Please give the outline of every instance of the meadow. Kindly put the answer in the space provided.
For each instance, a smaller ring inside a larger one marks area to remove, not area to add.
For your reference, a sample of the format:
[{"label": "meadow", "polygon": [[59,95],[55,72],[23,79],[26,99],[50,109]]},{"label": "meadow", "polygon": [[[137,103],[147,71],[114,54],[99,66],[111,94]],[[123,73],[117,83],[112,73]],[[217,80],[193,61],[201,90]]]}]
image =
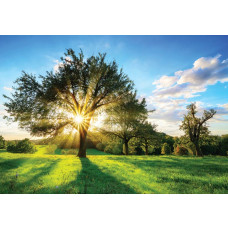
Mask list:
[{"label": "meadow", "polygon": [[16,194],[29,194],[33,193],[40,194],[67,194],[131,194],[148,193],[152,194],[163,193],[163,194],[172,193],[176,194],[191,193],[207,194],[214,193],[228,193],[228,158],[217,156],[193,157],[168,155],[154,156],[130,156],[112,155],[93,149],[87,149],[87,158],[79,158],[74,155],[62,155],[59,148],[51,155],[47,153],[47,146],[43,146],[37,146],[37,152],[33,154],[28,154],[10,153],[5,150],[0,150],[0,193]]}]

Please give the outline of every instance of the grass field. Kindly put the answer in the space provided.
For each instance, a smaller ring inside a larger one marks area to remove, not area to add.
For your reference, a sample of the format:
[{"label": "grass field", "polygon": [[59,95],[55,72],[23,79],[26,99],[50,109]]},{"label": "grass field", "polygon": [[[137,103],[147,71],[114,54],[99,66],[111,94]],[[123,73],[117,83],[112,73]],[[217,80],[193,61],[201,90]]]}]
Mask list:
[{"label": "grass field", "polygon": [[123,194],[146,193],[228,193],[228,158],[224,157],[205,157],[201,158],[189,157],[167,156],[119,156],[111,155],[92,149],[88,149],[88,157],[80,159],[73,155],[61,155],[61,150],[57,149],[54,155],[46,155],[45,146],[39,146],[38,151],[34,154],[19,154],[9,153],[4,150],[0,150],[0,193],[74,193],[89,194],[93,193],[97,194],[104,193],[114,194],[119,193]]}]

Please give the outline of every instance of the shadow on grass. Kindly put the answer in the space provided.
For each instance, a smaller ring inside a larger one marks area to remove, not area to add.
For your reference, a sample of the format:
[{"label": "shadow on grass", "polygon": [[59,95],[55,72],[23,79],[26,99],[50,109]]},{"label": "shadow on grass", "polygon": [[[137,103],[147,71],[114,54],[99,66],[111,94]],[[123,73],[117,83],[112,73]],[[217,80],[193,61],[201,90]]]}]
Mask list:
[{"label": "shadow on grass", "polygon": [[28,159],[12,159],[4,162],[2,167],[2,162],[0,167],[2,172],[6,173],[11,169],[16,169],[14,174],[2,180],[1,183],[3,185],[0,189],[0,193],[11,194],[18,194],[41,193],[51,193],[49,192],[43,192],[43,188],[44,188],[42,181],[42,177],[49,175],[50,171],[57,165],[58,161],[59,160],[49,161],[48,162],[44,159],[34,158],[36,159],[29,159],[29,161],[27,164],[36,166],[37,165],[44,164],[43,166],[39,167],[34,167],[30,168],[28,165],[28,170],[27,172],[23,172],[23,170],[17,170],[17,168],[22,167],[22,168],[25,166],[21,166],[26,163]]},{"label": "shadow on grass", "polygon": [[[228,167],[226,162],[222,163],[222,164],[214,162],[209,159],[196,158],[190,159],[170,157],[165,157],[158,160],[141,160],[128,158],[120,160],[126,164],[134,165],[136,169],[141,169],[149,173],[150,173],[156,177],[155,181],[159,184],[166,185],[169,190],[174,193],[228,193],[228,182],[220,181],[220,177],[225,177],[226,173],[228,173]],[[109,160],[113,160],[120,161],[119,158],[114,157],[110,157]]]},{"label": "shadow on grass", "polygon": [[171,157],[162,157],[158,160],[144,160],[132,159],[127,157],[123,159],[122,159],[118,157],[111,157],[107,158],[110,160],[114,160],[119,161],[136,166],[138,168],[146,170],[147,169],[151,169],[152,172],[153,170],[154,169],[173,169],[173,172],[180,172],[188,174],[202,177],[203,176],[211,175],[216,176],[220,176],[220,175],[228,172],[228,163],[220,164],[217,163],[206,159],[198,158],[194,158],[188,159],[188,157],[179,158],[173,157],[169,156]]},{"label": "shadow on grass", "polygon": [[103,172],[99,169],[97,165],[93,164],[88,158],[80,158],[80,161],[82,165],[82,167],[81,171],[77,176],[76,180],[68,184],[75,186],[78,191],[76,192],[72,191],[68,191],[68,193],[90,194],[133,194],[137,193],[136,191],[129,186],[120,182],[114,177]]},{"label": "shadow on grass", "polygon": [[14,158],[16,159],[5,160],[1,162],[0,160],[0,172],[5,172],[11,170],[11,169],[15,169],[19,167],[24,163],[26,159],[22,158]]}]

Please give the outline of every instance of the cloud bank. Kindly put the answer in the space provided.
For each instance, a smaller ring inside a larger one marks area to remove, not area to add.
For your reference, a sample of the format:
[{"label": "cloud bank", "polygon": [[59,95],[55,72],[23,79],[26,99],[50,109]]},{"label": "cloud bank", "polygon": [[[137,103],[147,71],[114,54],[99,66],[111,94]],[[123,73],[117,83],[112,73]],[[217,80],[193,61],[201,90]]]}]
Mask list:
[{"label": "cloud bank", "polygon": [[[204,92],[206,91],[208,86],[213,85],[219,82],[223,83],[228,82],[228,59],[222,60],[220,55],[213,57],[203,57],[196,60],[193,64],[192,68],[176,71],[173,76],[169,76],[165,75],[154,81],[153,84],[157,88],[152,92],[152,96],[146,98],[149,108],[155,108],[156,110],[150,117],[151,122],[156,122],[158,125],[158,130],[164,131],[168,134],[175,135],[180,135],[179,126],[184,114],[186,113],[186,106],[190,103],[189,99],[200,96]],[[223,104],[213,107],[217,112],[214,119],[209,122],[227,122],[228,108],[228,102],[227,104]],[[200,115],[204,109],[208,109],[207,105],[199,101],[195,100]]]}]

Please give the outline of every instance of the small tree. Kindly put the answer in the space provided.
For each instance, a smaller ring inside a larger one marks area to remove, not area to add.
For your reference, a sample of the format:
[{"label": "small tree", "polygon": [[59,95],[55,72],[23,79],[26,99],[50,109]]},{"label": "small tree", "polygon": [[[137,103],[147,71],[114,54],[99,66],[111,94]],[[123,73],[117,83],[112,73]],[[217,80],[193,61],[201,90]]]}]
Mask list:
[{"label": "small tree", "polygon": [[188,112],[187,115],[184,115],[184,119],[181,124],[179,128],[185,132],[185,136],[193,143],[194,143],[196,150],[196,154],[197,156],[201,156],[203,155],[200,149],[199,143],[201,136],[209,133],[208,128],[206,124],[206,122],[210,119],[215,115],[216,111],[212,109],[208,111],[204,110],[204,113],[202,117],[201,118],[197,117],[196,116],[197,110],[196,112],[196,107],[195,103],[193,103],[188,106],[187,107]]},{"label": "small tree", "polygon": [[105,107],[111,104],[120,102],[133,88],[133,84],[118,66],[116,62],[106,63],[105,58],[106,54],[101,54],[85,59],[82,51],[77,57],[72,49],[68,49],[65,57],[61,58],[62,62],[57,72],[49,72],[44,76],[40,76],[40,81],[33,75],[23,72],[22,76],[15,81],[17,87],[14,87],[14,91],[12,98],[5,96],[8,100],[5,104],[8,113],[13,121],[18,121],[20,127],[25,129],[35,136],[43,136],[58,135],[67,128],[73,131],[76,129],[79,133],[80,143],[78,157],[86,157],[86,140],[91,120],[96,112],[100,109]]},{"label": "small tree", "polygon": [[141,144],[145,150],[145,155],[148,155],[149,151],[148,151],[150,146],[154,144],[154,142],[156,139],[156,125],[153,124],[153,125],[147,121],[146,121],[140,125],[138,137],[140,141]]},{"label": "small tree", "polygon": [[4,138],[2,137],[4,136],[0,136],[0,149],[5,149],[6,147],[6,142]]},{"label": "small tree", "polygon": [[171,154],[171,150],[169,145],[167,144],[169,143],[164,143],[162,147],[161,154],[163,154],[167,155]]}]

